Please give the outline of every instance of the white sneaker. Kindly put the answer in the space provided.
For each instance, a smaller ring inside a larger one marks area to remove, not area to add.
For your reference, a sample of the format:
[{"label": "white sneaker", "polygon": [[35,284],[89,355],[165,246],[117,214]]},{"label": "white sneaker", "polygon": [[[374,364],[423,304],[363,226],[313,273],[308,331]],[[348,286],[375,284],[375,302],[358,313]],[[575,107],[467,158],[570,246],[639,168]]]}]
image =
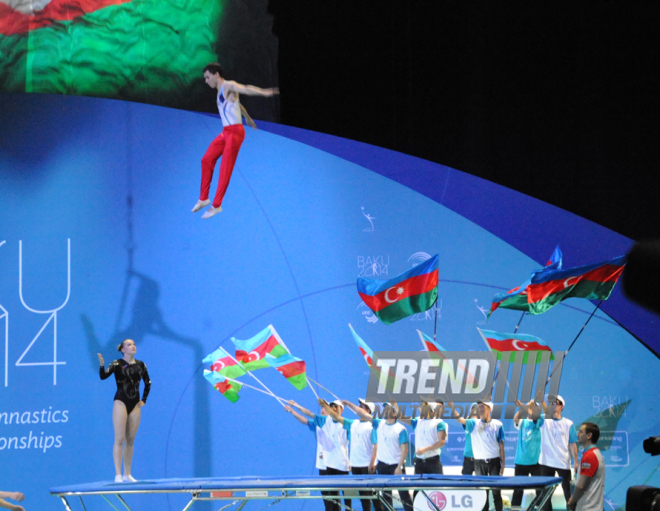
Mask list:
[{"label": "white sneaker", "polygon": [[208,199],[204,201],[198,200],[194,207],[190,210],[194,213],[209,205],[210,204],[210,200]]},{"label": "white sneaker", "polygon": [[221,207],[215,208],[212,205],[210,208],[206,210],[204,214],[202,215],[202,219],[206,219],[210,218],[223,210],[222,209]]},{"label": "white sneaker", "polygon": [[133,476],[129,474],[123,476],[123,482],[137,482],[137,480],[136,479],[132,477]]},{"label": "white sneaker", "polygon": [[116,483],[121,483],[123,480],[121,475],[116,475],[114,481]]}]

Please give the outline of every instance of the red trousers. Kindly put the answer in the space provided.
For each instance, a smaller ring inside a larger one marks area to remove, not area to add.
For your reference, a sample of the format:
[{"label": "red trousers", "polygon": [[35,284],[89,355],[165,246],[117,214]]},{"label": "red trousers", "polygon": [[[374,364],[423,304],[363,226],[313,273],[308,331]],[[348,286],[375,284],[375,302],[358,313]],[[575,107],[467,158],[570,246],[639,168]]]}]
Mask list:
[{"label": "red trousers", "polygon": [[220,173],[215,197],[213,201],[212,206],[216,208],[220,207],[230,180],[239,150],[245,137],[245,131],[242,124],[225,126],[221,134],[212,141],[207,150],[201,162],[202,172],[200,200],[208,200],[211,181],[213,176],[215,165],[218,159],[222,156],[220,167]]}]

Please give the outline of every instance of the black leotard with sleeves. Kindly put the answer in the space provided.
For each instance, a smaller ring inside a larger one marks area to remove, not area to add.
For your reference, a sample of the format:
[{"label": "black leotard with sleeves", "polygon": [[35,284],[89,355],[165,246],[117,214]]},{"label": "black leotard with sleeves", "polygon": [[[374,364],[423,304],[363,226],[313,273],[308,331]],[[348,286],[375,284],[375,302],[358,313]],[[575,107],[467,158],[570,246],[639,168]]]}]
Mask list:
[{"label": "black leotard with sleeves", "polygon": [[129,415],[140,400],[139,391],[140,380],[144,380],[144,390],[142,398],[142,402],[146,404],[147,397],[150,391],[151,383],[146,365],[141,361],[136,359],[133,364],[130,364],[123,359],[118,359],[109,364],[107,372],[103,366],[100,367],[100,377],[102,381],[108,378],[114,373],[117,385],[117,390],[114,399],[123,402],[127,409]]}]

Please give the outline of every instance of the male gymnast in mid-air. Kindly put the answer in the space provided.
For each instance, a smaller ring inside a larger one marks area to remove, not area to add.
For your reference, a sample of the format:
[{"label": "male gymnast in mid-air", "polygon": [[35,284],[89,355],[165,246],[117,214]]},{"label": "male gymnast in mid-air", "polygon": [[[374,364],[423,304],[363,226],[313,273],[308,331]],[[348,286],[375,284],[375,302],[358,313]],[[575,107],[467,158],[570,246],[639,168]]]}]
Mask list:
[{"label": "male gymnast in mid-air", "polygon": [[[240,103],[239,94],[268,97],[280,93],[277,88],[262,89],[251,85],[244,85],[225,79],[222,67],[216,63],[211,63],[205,66],[203,73],[205,81],[210,87],[217,90],[217,105],[223,124],[223,132],[211,142],[201,162],[202,174],[200,198],[192,209],[193,213],[211,204],[211,207],[206,210],[201,218],[207,219],[222,211],[221,205],[233,171],[240,147],[245,137],[245,133],[242,123],[243,115],[250,126],[255,127],[254,123]],[[209,198],[209,190],[216,162],[221,156],[220,173],[216,193],[212,205]]]}]

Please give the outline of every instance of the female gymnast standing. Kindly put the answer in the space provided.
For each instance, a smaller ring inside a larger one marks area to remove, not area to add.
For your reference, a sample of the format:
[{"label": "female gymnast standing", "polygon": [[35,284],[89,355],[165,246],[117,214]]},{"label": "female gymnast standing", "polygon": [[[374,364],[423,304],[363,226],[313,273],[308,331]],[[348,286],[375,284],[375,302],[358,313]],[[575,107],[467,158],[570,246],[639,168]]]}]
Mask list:
[{"label": "female gymnast standing", "polygon": [[[113,421],[115,436],[113,455],[115,470],[115,482],[136,482],[131,473],[134,439],[140,424],[141,414],[141,408],[145,403],[150,390],[151,384],[146,365],[142,361],[135,359],[136,346],[133,340],[125,339],[116,350],[122,353],[123,357],[112,362],[106,371],[102,354],[97,354],[100,364],[100,379],[104,380],[114,373],[117,385],[117,391],[114,398],[113,413]],[[141,401],[139,395],[139,386],[141,378],[144,382],[144,391]],[[124,476],[121,475],[122,453],[124,464]]]}]

